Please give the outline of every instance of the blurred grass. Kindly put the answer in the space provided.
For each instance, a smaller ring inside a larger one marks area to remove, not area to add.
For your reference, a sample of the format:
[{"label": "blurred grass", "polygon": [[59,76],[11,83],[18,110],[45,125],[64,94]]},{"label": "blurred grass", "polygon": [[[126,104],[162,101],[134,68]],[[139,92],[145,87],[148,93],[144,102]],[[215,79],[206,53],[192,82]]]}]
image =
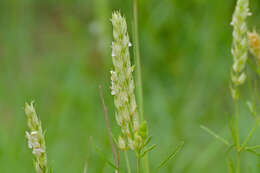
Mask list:
[{"label": "blurred grass", "polygon": [[[98,93],[98,85],[102,83],[112,122],[114,124],[112,97],[109,93],[110,78],[109,71],[112,67],[110,55],[111,34],[110,16],[113,9],[119,9],[126,15],[130,31],[132,20],[132,1],[107,0],[79,1],[65,0],[61,1],[45,0],[28,0],[24,1],[14,0],[0,0],[0,7],[0,172],[7,173],[17,172],[22,173],[33,172],[32,157],[24,138],[26,128],[26,120],[23,109],[25,101],[35,100],[37,110],[46,133],[49,162],[53,167],[54,172],[82,172],[87,153],[89,152],[89,172],[111,172],[110,168],[89,148],[89,136],[93,136],[95,141],[108,157],[112,157],[109,145],[101,102]],[[216,1],[198,0],[183,1],[179,0],[142,0],[139,4],[139,28],[142,68],[143,74],[145,117],[148,121],[150,132],[154,137],[152,142],[159,145],[150,155],[151,165],[155,165],[171,151],[181,140],[185,141],[184,148],[170,165],[160,172],[202,173],[207,172],[218,173],[227,171],[224,159],[226,148],[199,128],[200,123],[206,125],[217,132],[230,139],[227,127],[228,118],[232,113],[232,105],[229,88],[230,71],[232,60],[230,49],[232,40],[230,23],[235,1],[218,0]],[[243,167],[244,171],[250,167],[256,172],[260,172],[259,159],[249,154],[244,154]],[[259,1],[252,1],[251,6],[253,14],[249,21],[250,27],[260,27]],[[245,114],[241,120],[241,135],[245,137],[252,123],[244,110]],[[252,141],[259,142],[260,138],[255,135]],[[118,128],[114,125],[113,132],[117,132]]]}]

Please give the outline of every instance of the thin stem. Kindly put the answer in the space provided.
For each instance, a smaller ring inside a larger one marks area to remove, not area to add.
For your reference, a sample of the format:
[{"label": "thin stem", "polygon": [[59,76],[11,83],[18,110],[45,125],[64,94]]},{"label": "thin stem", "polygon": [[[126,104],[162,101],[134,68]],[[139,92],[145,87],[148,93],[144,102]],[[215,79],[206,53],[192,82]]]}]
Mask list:
[{"label": "thin stem", "polygon": [[239,132],[239,119],[238,115],[239,117],[238,112],[238,100],[235,100],[234,106],[235,108],[234,127],[233,127],[235,131],[235,137],[234,142],[236,146],[236,151],[237,155],[236,160],[236,173],[240,173],[240,147]]},{"label": "thin stem", "polygon": [[240,173],[240,152],[237,151],[237,156],[236,160],[237,162],[236,173]]},{"label": "thin stem", "polygon": [[239,119],[238,115],[239,117],[238,112],[238,102],[239,101],[235,100],[235,118],[234,122],[235,120],[234,124],[235,128],[234,126],[235,132],[235,137],[236,137],[235,141],[234,141],[236,145],[236,149],[239,150],[240,146],[239,135]]},{"label": "thin stem", "polygon": [[258,125],[258,122],[256,122],[254,126],[249,133],[247,137],[243,143],[240,150],[242,151],[246,146],[250,139],[254,133]]},{"label": "thin stem", "polygon": [[256,146],[245,147],[245,149],[251,149],[252,150],[260,148],[260,145],[256,145]]},{"label": "thin stem", "polygon": [[[137,0],[133,0],[133,7],[134,25],[134,50],[136,66],[137,67],[136,74],[137,95],[137,97],[139,105],[139,109],[141,123],[144,119],[143,110],[143,94],[142,77],[141,66],[140,55],[139,44],[138,25],[138,15]],[[144,173],[148,173],[150,172],[149,167],[149,163],[148,154],[144,156],[143,162],[144,168],[143,166],[144,172]]]},{"label": "thin stem", "polygon": [[137,158],[137,173],[141,173],[141,157],[139,155]]},{"label": "thin stem", "polygon": [[230,143],[225,139],[220,136],[208,128],[202,125],[200,127],[208,133],[217,139],[221,142],[228,146],[230,146]]},{"label": "thin stem", "polygon": [[116,158],[116,153],[112,137],[112,134],[109,120],[107,108],[105,103],[103,94],[101,85],[99,85],[100,93],[100,97],[103,105],[105,118],[106,122],[107,129],[109,137],[109,140],[113,155],[113,159],[115,163],[116,167],[117,165],[118,170],[116,170],[116,173],[120,172],[119,171],[119,160],[117,156]]},{"label": "thin stem", "polygon": [[131,169],[129,160],[127,151],[125,151],[124,154],[127,168],[128,172],[129,173],[131,173]]},{"label": "thin stem", "polygon": [[143,92],[142,83],[141,66],[140,58],[139,43],[138,26],[138,17],[137,4],[137,0],[133,0],[133,7],[134,25],[134,50],[136,66],[137,70],[136,71],[136,78],[137,92],[139,105],[139,109],[141,121],[144,119],[143,114]]}]

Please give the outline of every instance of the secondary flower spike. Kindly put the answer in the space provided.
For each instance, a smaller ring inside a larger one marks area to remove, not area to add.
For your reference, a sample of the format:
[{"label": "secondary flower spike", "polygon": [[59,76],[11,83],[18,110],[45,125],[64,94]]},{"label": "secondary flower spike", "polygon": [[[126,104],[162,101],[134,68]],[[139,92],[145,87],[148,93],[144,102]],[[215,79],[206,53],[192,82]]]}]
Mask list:
[{"label": "secondary flower spike", "polygon": [[248,53],[248,48],[247,29],[246,18],[250,15],[249,8],[249,0],[238,0],[236,5],[235,12],[234,12],[231,24],[233,27],[233,44],[231,52],[232,52],[234,64],[233,65],[231,77],[232,77],[232,84],[231,89],[233,98],[236,99],[238,98],[238,94],[237,87],[242,84],[243,84],[246,78],[246,75],[244,71],[247,59]]},{"label": "secondary flower spike", "polygon": [[33,103],[30,104],[26,103],[25,106],[25,111],[27,118],[29,130],[29,131],[30,132],[26,131],[26,137],[28,141],[28,147],[33,150],[32,151],[33,155],[34,155],[36,160],[35,160],[34,164],[36,172],[37,173],[46,173],[48,172],[47,167],[47,158],[45,142],[44,135],[42,130],[41,123],[37,116]]}]

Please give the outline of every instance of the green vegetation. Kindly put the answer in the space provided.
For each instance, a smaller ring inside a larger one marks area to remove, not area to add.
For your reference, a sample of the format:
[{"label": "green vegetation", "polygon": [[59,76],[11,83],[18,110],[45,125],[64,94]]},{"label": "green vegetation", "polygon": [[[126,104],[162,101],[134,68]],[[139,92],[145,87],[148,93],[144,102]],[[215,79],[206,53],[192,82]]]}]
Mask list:
[{"label": "green vegetation", "polygon": [[[117,167],[113,160],[113,153],[109,141],[103,107],[99,94],[99,85],[102,86],[111,128],[113,141],[117,139],[122,129],[116,123],[114,103],[110,88],[110,71],[113,67],[111,57],[112,27],[110,20],[113,11],[118,10],[125,15],[128,27],[130,42],[139,44],[136,49],[130,49],[132,63],[137,65],[136,71],[142,69],[142,80],[138,72],[135,82],[137,90],[137,104],[140,109],[141,121],[146,120],[152,140],[142,154],[149,150],[149,172],[179,172],[184,173],[255,172],[259,172],[259,150],[260,139],[258,133],[259,73],[257,36],[253,36],[254,32],[248,34],[249,38],[255,38],[249,45],[251,52],[244,67],[231,75],[244,85],[239,85],[239,99],[236,101],[238,116],[234,115],[234,103],[230,91],[230,73],[234,62],[230,50],[232,46],[232,27],[230,23],[237,1],[219,0],[215,1],[197,0],[184,1],[174,0],[144,0],[138,2],[138,33],[133,34],[137,23],[133,16],[133,2],[116,0],[60,1],[43,0],[35,1],[1,0],[0,5],[0,146],[0,173],[17,172],[21,173],[34,172],[32,150],[28,149],[25,133],[28,128],[23,106],[26,101],[34,100],[43,129],[42,139],[44,133],[48,158],[48,168],[54,172],[111,172]],[[249,5],[252,15],[245,20],[250,31],[255,28],[256,33],[260,27],[259,10],[260,1],[251,0]],[[131,172],[137,172],[135,153],[129,150],[126,164],[123,153],[120,153],[121,167],[125,172],[131,167]],[[147,173],[147,162],[144,161],[141,165]],[[185,141],[183,149],[178,153],[183,144],[179,141]],[[139,90],[141,82],[144,91]],[[233,79],[232,90],[236,84]],[[240,75],[246,73],[246,79]],[[213,141],[212,135],[218,139]],[[246,38],[246,31],[242,34]],[[140,53],[140,65],[138,59]]]}]

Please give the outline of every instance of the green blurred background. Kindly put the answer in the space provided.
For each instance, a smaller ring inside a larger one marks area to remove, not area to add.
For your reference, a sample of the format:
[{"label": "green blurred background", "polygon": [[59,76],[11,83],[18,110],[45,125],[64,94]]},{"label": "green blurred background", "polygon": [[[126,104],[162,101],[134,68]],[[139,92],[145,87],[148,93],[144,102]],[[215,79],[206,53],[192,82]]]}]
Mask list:
[{"label": "green blurred background", "polygon": [[[119,129],[115,123],[113,101],[110,90],[111,51],[110,47],[112,39],[110,18],[113,10],[118,9],[126,16],[132,41],[132,0],[0,0],[0,173],[23,173],[34,172],[32,161],[33,157],[25,139],[26,119],[24,112],[24,103],[34,100],[46,135],[49,164],[53,166],[54,172],[70,173],[75,172],[83,172],[84,163],[88,154],[89,172],[113,172],[110,168],[100,159],[90,145],[89,137],[92,136],[95,142],[112,161],[112,156],[105,124],[103,109],[99,96],[98,85],[102,85],[108,107],[113,132],[117,134]],[[159,145],[150,155],[151,169],[162,160],[180,141],[186,141],[183,149],[173,161],[159,172],[191,173],[212,173],[227,172],[226,163],[226,148],[220,143],[199,128],[200,124],[206,125],[228,139],[232,139],[228,129],[228,118],[232,113],[232,101],[229,90],[230,70],[232,63],[232,57],[230,51],[232,39],[232,30],[230,23],[236,0],[139,0],[139,29],[144,95],[144,106],[145,116],[149,125],[149,133],[154,136],[152,142]],[[243,161],[242,172],[260,172],[260,160],[254,155],[242,153]],[[249,28],[260,27],[260,2],[256,0],[251,0],[251,8],[254,15],[249,19]],[[240,124],[242,139],[246,136],[253,122],[245,111],[241,118]],[[250,144],[260,142],[260,136],[255,134]],[[132,162],[133,168],[136,163]]]}]

